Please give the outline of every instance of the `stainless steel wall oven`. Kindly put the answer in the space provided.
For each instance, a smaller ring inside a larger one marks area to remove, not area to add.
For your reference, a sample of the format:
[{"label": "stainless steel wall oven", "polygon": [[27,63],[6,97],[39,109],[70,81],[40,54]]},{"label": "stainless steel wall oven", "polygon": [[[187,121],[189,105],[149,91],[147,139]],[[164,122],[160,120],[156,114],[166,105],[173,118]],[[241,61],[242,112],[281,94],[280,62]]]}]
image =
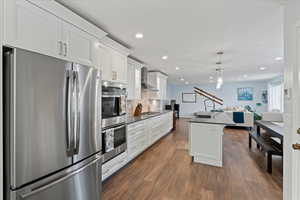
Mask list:
[{"label": "stainless steel wall oven", "polygon": [[114,127],[109,128],[102,131],[102,143],[103,159],[103,163],[104,163],[110,160],[120,154],[126,151],[127,147],[126,130],[126,126],[125,124],[121,124]]}]

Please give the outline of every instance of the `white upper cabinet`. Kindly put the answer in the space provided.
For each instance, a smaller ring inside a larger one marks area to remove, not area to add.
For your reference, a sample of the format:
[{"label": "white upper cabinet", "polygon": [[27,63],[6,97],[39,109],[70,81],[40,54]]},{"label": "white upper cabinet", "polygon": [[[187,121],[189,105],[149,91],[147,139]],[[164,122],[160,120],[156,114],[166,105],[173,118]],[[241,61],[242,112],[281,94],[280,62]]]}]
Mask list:
[{"label": "white upper cabinet", "polygon": [[135,74],[135,66],[131,64],[128,61],[127,70],[127,95],[128,93],[127,98],[128,100],[132,100],[136,99],[135,96],[135,79],[134,81],[135,77],[134,78]]},{"label": "white upper cabinet", "polygon": [[128,60],[128,64],[127,79],[128,80],[127,85],[128,96],[127,99],[132,100],[137,99],[137,100],[141,99],[141,69],[143,66],[144,65],[134,60],[129,58]]},{"label": "white upper cabinet", "polygon": [[5,16],[4,25],[4,42],[5,44],[37,52],[42,53],[53,56],[58,56],[61,50],[61,46],[59,42],[61,38],[61,21],[53,15],[44,11],[28,2],[24,0],[9,0],[4,2],[4,18]]},{"label": "white upper cabinet", "polygon": [[112,75],[111,76],[111,80],[114,81],[125,83],[127,83],[127,56],[123,55],[120,53],[112,49],[111,48],[112,59],[111,63],[112,63],[111,67],[112,71],[111,70]]},{"label": "white upper cabinet", "polygon": [[96,49],[93,53],[93,59],[100,68],[102,71],[102,80],[123,83],[127,83],[127,58],[128,54],[121,51],[120,52],[113,48],[112,48],[110,44],[109,45],[105,44],[104,45],[102,41],[100,41],[95,49]]},{"label": "white upper cabinet", "polygon": [[25,0],[10,0],[8,1],[4,1],[4,22],[5,26],[4,37],[4,44],[7,45],[24,49],[51,56],[86,65],[93,65],[93,52],[96,38],[90,34],[44,10],[33,4]]},{"label": "white upper cabinet", "polygon": [[63,52],[63,56],[67,57],[67,59],[76,62],[83,64],[90,65],[92,65],[92,53],[94,42],[94,37],[87,33],[68,23],[64,22],[62,22],[62,34]]},{"label": "white upper cabinet", "polygon": [[160,99],[165,100],[167,99],[167,76],[166,76],[162,74],[160,74],[160,91],[159,89],[160,93]]},{"label": "white upper cabinet", "polygon": [[136,66],[135,69],[135,82],[134,87],[135,85],[134,89],[135,87],[135,93],[134,95],[136,99],[140,99],[142,98],[141,93],[141,70],[142,66]]},{"label": "white upper cabinet", "polygon": [[166,100],[167,88],[167,79],[168,77],[164,74],[158,71],[149,71],[148,73],[148,77],[150,85],[155,89],[158,91],[150,91],[150,93],[151,99],[164,100]]},{"label": "white upper cabinet", "polygon": [[107,47],[99,43],[96,45],[95,45],[93,53],[93,60],[95,64],[96,67],[102,70],[102,79],[105,80],[110,80],[111,78],[111,61],[112,61],[110,49]]}]

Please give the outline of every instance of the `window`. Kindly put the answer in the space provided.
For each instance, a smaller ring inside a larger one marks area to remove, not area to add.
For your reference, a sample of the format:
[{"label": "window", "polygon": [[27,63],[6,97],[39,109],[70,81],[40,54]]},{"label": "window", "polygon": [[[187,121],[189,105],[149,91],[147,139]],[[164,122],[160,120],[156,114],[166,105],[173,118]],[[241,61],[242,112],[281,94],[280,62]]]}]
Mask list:
[{"label": "window", "polygon": [[284,97],[283,92],[284,88],[283,87],[283,83],[278,83],[276,84],[269,84],[268,89],[268,109],[270,112],[274,111],[283,112],[284,106]]}]

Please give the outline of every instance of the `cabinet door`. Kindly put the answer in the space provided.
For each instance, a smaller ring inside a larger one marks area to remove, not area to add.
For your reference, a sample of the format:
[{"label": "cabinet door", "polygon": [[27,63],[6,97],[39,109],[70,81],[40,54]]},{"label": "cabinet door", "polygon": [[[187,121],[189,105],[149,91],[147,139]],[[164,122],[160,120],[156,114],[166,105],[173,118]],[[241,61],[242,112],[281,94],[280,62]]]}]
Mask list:
[{"label": "cabinet door", "polygon": [[158,77],[157,72],[149,72],[148,75],[148,80],[151,86],[158,90],[160,89],[159,86],[159,81],[157,77]]},{"label": "cabinet door", "polygon": [[61,24],[60,20],[53,15],[24,0],[5,0],[4,3],[4,22],[5,26],[4,30],[4,36],[5,44],[40,53],[51,56],[58,57],[60,53],[60,46],[59,42],[61,39]]},{"label": "cabinet door", "polygon": [[[135,75],[134,79],[135,81],[134,88],[135,86],[134,90],[135,88],[135,99],[141,100],[139,99],[141,99],[141,68],[142,67],[136,66],[134,71]],[[129,82],[129,79],[128,80]]]},{"label": "cabinet door", "polygon": [[167,83],[167,79],[165,77],[161,76],[160,79],[160,98],[161,100],[165,100],[166,98]]},{"label": "cabinet door", "polygon": [[103,80],[110,81],[112,80],[112,75],[111,70],[112,72],[111,66],[112,58],[110,49],[104,46],[99,46],[99,54],[101,63],[102,77]]},{"label": "cabinet door", "polygon": [[91,35],[68,23],[64,22],[63,23],[63,32],[64,52],[64,56],[65,56],[70,60],[81,64],[88,65],[92,66],[92,54],[94,39]]},{"label": "cabinet door", "polygon": [[135,99],[135,76],[134,78],[135,72],[135,66],[132,64],[128,63],[127,74],[127,90],[128,94],[127,98],[128,100],[132,100]]},{"label": "cabinet door", "polygon": [[127,56],[125,56],[119,53],[114,50],[111,50],[112,54],[112,80],[115,81],[126,83],[127,83]]}]

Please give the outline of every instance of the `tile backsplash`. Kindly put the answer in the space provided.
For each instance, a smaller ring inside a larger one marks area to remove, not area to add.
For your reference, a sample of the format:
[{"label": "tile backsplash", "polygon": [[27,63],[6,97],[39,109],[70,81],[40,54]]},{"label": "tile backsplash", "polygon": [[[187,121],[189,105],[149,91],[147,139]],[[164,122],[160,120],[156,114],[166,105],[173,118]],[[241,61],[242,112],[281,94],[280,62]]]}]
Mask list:
[{"label": "tile backsplash", "polygon": [[128,115],[133,115],[136,107],[138,103],[141,103],[143,106],[142,112],[156,112],[161,111],[163,110],[165,105],[169,103],[169,101],[163,100],[155,100],[151,99],[148,92],[146,91],[142,91],[142,99],[140,100],[127,100],[127,111]]}]

